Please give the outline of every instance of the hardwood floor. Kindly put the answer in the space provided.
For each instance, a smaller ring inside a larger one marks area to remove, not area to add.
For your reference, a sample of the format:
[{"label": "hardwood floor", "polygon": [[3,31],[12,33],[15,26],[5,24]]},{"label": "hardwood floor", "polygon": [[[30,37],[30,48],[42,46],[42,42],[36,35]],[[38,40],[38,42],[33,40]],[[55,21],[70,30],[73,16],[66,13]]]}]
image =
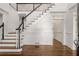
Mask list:
[{"label": "hardwood floor", "polygon": [[[65,46],[62,45],[62,43],[54,39],[54,43],[52,47],[52,45],[42,45],[36,46],[38,45],[34,46],[36,45],[27,45],[23,46],[23,51],[19,53],[7,53],[9,54],[5,53],[0,53],[0,55],[6,55],[13,56],[11,55],[15,56],[19,56],[17,55],[21,56],[19,55],[26,56],[72,56],[73,55],[72,51],[73,52],[69,47]],[[65,49],[64,50],[64,48],[65,48]]]},{"label": "hardwood floor", "polygon": [[[28,45],[23,47],[23,53],[21,53],[25,56],[72,56],[73,55],[72,51],[73,52],[69,47],[61,45],[63,44],[58,41],[54,39],[54,45],[53,46],[47,45],[33,46],[35,45]],[[64,48],[65,48],[65,49],[64,50]]]},{"label": "hardwood floor", "polygon": [[51,47],[52,49],[52,46],[42,46],[42,45],[38,47],[34,46],[35,45],[31,45],[29,46],[24,46],[23,51],[23,55],[34,56],[35,56],[48,55],[52,55],[51,51],[52,53],[52,51]]}]

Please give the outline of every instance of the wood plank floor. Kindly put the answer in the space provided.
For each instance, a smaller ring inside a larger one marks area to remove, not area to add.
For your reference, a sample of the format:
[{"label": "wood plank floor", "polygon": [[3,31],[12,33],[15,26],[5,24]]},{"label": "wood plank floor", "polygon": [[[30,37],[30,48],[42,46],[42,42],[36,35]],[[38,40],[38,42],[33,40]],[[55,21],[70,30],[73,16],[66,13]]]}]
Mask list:
[{"label": "wood plank floor", "polygon": [[[72,56],[73,55],[72,51],[73,52],[71,49],[66,46],[63,46],[62,43],[61,43],[58,41],[54,39],[54,43],[52,47],[52,45],[42,45],[38,46],[30,45],[23,46],[23,51],[19,53],[7,53],[9,54],[5,53],[0,53],[0,55],[6,55],[11,56],[9,55],[13,56],[11,55],[15,56],[19,56],[17,55],[22,56],[20,55],[25,56]],[[64,50],[64,48],[65,48],[65,49]]]}]

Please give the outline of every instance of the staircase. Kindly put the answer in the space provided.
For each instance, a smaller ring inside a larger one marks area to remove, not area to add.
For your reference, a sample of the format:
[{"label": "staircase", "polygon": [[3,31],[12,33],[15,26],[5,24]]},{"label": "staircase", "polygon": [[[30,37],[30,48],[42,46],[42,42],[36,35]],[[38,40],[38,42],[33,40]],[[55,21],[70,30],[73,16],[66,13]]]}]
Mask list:
[{"label": "staircase", "polygon": [[[4,39],[2,40],[0,40],[0,52],[19,52],[23,50],[21,49],[23,48],[17,49],[17,45],[16,36],[16,32],[11,32],[9,33],[4,35]],[[20,42],[22,43],[22,41]],[[22,44],[21,45],[22,48]]]},{"label": "staircase", "polygon": [[[17,38],[17,32],[12,32],[4,35],[4,39],[0,40],[0,52],[21,52],[22,50],[23,42],[22,42],[24,38],[24,32],[21,31],[21,33],[20,31],[21,35],[19,34],[21,37],[20,41],[19,45],[20,43],[20,48],[18,48],[18,44],[17,41],[18,43]],[[24,26],[24,30],[27,30],[32,27],[32,25],[38,22],[40,22],[38,21],[42,19],[43,16],[43,18],[47,16],[50,11],[52,10],[53,6],[53,4],[51,4],[50,7],[47,8],[44,12],[40,11],[41,12],[35,12],[35,11],[27,17],[27,21],[26,21]]]},{"label": "staircase", "polygon": [[54,6],[54,4],[50,4],[50,6],[46,9],[44,10],[46,11],[41,11],[37,12],[39,11],[34,11],[32,14],[27,17],[27,21],[25,23],[25,29],[28,30],[30,29],[28,28],[31,28],[33,24],[35,24],[39,22],[39,20],[40,20],[45,17],[48,16],[48,12],[49,14],[52,10]]}]

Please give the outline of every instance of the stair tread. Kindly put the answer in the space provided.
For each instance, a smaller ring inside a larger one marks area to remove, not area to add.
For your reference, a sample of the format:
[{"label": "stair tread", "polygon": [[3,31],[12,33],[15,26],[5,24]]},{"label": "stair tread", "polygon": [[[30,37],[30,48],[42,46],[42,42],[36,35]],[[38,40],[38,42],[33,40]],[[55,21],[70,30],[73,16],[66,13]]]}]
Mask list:
[{"label": "stair tread", "polygon": [[10,40],[16,40],[16,37],[4,37],[4,40],[10,39],[8,40],[12,39]]},{"label": "stair tread", "polygon": [[4,39],[16,39],[16,37],[4,37]]},{"label": "stair tread", "polygon": [[3,38],[15,38],[17,37],[8,36],[10,37],[6,36]]},{"label": "stair tread", "polygon": [[0,44],[16,44],[16,42],[0,42]]},{"label": "stair tread", "polygon": [[9,32],[11,33],[7,33],[10,34],[16,34],[16,32]]},{"label": "stair tread", "polygon": [[1,42],[16,42],[16,40],[4,40],[6,39],[0,41]]},{"label": "stair tread", "polygon": [[0,49],[16,49],[16,46],[0,46]]}]

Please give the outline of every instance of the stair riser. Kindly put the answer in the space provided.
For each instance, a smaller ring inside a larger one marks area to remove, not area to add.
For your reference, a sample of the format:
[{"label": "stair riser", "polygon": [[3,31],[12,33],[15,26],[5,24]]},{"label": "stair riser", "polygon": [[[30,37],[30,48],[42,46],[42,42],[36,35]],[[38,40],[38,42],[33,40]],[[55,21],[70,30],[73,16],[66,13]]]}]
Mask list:
[{"label": "stair riser", "polygon": [[[7,47],[16,47],[16,44],[0,44],[0,48],[2,46],[3,48],[3,46],[5,47],[9,46]],[[20,45],[23,46],[23,44]]]},{"label": "stair riser", "polygon": [[7,34],[3,37],[6,38],[16,38],[16,35],[12,34]]},{"label": "stair riser", "polygon": [[16,39],[16,37],[3,37],[6,39]]},{"label": "stair riser", "polygon": [[[0,42],[17,42],[17,40],[1,40]],[[21,40],[21,44],[22,42],[24,40]]]},{"label": "stair riser", "polygon": [[[5,37],[4,40],[16,40],[16,38],[15,38],[11,37],[13,38],[9,37]],[[22,38],[24,38],[23,36]]]},{"label": "stair riser", "polygon": [[9,32],[11,33],[7,33],[10,34],[16,34],[16,32]]},{"label": "stair riser", "polygon": [[17,37],[14,35],[6,35],[3,37]]},{"label": "stair riser", "polygon": [[[7,42],[0,42],[0,44],[16,44],[16,42],[9,42],[5,41]],[[22,40],[20,43],[22,44]]]},{"label": "stair riser", "polygon": [[16,40],[1,40],[0,42],[16,42]]},{"label": "stair riser", "polygon": [[0,46],[16,46],[16,44],[0,44]]}]

